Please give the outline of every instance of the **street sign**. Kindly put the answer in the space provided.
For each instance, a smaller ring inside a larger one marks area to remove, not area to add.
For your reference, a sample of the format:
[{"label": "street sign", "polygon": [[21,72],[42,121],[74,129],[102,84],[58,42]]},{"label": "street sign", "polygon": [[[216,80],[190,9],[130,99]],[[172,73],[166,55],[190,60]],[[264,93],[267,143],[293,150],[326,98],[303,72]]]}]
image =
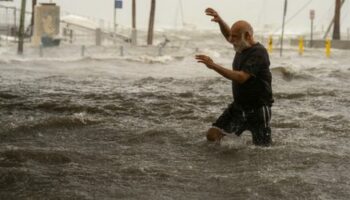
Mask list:
[{"label": "street sign", "polygon": [[310,47],[313,47],[313,32],[314,24],[313,26],[315,15],[315,10],[311,9],[313,10],[310,10],[310,15],[311,25],[310,40]]},{"label": "street sign", "polygon": [[121,0],[115,0],[115,9],[122,9],[123,7],[123,1]]},{"label": "street sign", "polygon": [[310,10],[310,19],[313,20],[314,20],[315,16],[315,10]]}]

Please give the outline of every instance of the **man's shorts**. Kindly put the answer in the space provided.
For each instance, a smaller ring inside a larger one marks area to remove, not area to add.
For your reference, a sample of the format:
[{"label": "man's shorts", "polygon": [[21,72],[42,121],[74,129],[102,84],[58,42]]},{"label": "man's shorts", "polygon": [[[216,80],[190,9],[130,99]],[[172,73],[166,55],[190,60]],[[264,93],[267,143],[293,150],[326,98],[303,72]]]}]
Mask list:
[{"label": "man's shorts", "polygon": [[244,110],[234,103],[230,104],[213,125],[213,127],[221,130],[224,135],[235,133],[239,137],[244,131],[249,130],[252,134],[253,144],[261,146],[270,146],[272,142],[271,135],[270,121],[271,119],[271,106],[263,106],[256,109],[252,109]]}]

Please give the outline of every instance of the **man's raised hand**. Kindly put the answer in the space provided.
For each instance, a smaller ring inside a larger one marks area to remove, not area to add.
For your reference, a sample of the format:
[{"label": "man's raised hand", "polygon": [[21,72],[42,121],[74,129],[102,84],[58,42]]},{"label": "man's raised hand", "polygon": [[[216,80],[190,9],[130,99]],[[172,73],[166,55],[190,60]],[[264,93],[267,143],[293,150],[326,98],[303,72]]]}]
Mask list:
[{"label": "man's raised hand", "polygon": [[218,23],[221,19],[219,15],[215,10],[211,8],[207,8],[205,11],[206,15],[211,16],[213,17],[211,21],[216,22]]}]

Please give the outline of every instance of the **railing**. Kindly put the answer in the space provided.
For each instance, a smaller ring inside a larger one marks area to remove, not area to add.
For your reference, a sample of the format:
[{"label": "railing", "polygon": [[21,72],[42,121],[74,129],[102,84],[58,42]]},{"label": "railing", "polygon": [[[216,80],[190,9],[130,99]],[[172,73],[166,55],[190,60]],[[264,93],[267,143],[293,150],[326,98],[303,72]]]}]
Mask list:
[{"label": "railing", "polygon": [[[20,9],[13,7],[6,6],[2,5],[0,5],[0,35],[4,35],[8,37],[10,36],[15,37],[17,37],[18,33],[18,21],[20,17]],[[26,12],[26,16],[25,27],[27,27],[30,25],[31,21],[32,13],[30,12]]]}]

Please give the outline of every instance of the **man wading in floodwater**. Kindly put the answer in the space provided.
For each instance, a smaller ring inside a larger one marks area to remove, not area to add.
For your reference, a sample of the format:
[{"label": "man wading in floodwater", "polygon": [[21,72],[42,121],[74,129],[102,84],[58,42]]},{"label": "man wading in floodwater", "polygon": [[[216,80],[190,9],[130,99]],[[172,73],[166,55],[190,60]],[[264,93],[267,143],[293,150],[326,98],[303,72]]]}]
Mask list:
[{"label": "man wading in floodwater", "polygon": [[197,62],[205,64],[210,69],[215,71],[224,77],[232,81],[232,88],[234,100],[222,114],[208,131],[207,136],[208,141],[220,141],[223,136],[234,133],[239,137],[246,129],[252,133],[253,143],[260,146],[267,146],[271,145],[271,130],[270,126],[271,112],[271,108],[273,100],[271,84],[272,76],[269,68],[270,64],[268,53],[262,45],[254,40],[253,33],[253,29],[249,23],[245,21],[238,21],[233,24],[231,28],[225,23],[214,9],[208,7],[206,14],[213,17],[212,21],[218,23],[222,33],[228,42],[232,44],[236,52],[233,63],[233,70],[227,69],[217,64],[209,57],[205,55],[196,55]]}]

